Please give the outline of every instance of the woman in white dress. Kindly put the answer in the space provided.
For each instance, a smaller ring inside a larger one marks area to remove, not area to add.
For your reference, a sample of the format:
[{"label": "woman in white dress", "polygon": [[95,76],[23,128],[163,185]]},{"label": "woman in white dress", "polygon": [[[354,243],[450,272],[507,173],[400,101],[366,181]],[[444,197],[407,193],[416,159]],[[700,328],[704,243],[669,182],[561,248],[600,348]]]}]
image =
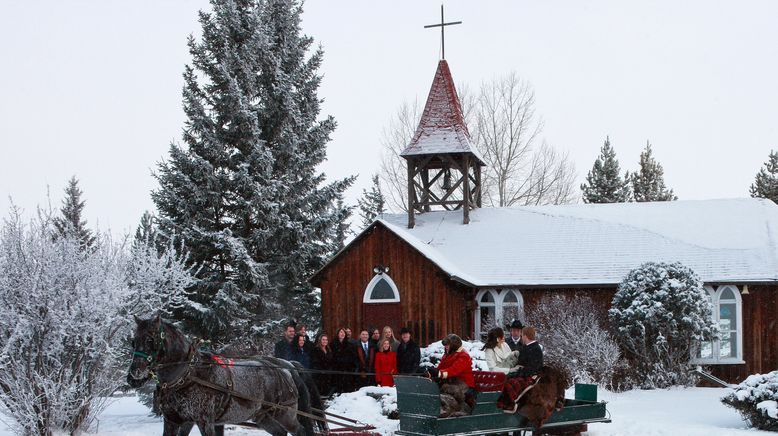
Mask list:
[{"label": "woman in white dress", "polygon": [[485,354],[486,361],[490,371],[508,373],[516,369],[518,362],[519,351],[512,351],[504,339],[504,333],[501,327],[496,327],[489,330],[486,343],[482,349]]}]

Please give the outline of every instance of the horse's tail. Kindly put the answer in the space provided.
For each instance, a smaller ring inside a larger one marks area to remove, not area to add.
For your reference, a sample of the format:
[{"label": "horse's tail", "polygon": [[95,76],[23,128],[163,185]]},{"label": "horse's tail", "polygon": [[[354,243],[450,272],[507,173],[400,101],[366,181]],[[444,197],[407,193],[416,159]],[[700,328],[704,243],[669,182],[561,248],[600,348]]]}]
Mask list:
[{"label": "horse's tail", "polygon": [[[313,398],[305,380],[304,371],[303,367],[298,363],[293,361],[292,364],[295,370],[291,372],[298,391],[298,403],[297,407],[298,411],[308,414],[312,413],[311,407]],[[314,436],[313,421],[310,417],[298,414],[298,421],[303,427],[306,436]]]},{"label": "horse's tail", "polygon": [[314,414],[322,419],[316,421],[318,430],[323,433],[327,433],[329,430],[327,422],[325,421],[326,417],[324,413],[324,403],[323,401],[315,380],[311,374],[303,371],[301,375],[309,393],[312,409],[316,409]]}]

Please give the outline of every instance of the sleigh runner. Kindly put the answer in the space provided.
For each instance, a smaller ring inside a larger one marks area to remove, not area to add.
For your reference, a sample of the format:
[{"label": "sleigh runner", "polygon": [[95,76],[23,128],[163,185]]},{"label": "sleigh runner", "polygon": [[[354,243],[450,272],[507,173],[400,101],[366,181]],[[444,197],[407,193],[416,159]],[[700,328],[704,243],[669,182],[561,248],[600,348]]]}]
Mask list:
[{"label": "sleigh runner", "polygon": [[[525,417],[517,414],[507,414],[496,406],[497,400],[500,395],[505,375],[500,373],[486,372],[475,372],[478,395],[476,405],[470,415],[440,418],[441,405],[439,386],[434,382],[425,378],[402,376],[394,376],[397,393],[398,410],[400,414],[400,427],[396,434],[417,436],[438,435],[487,435],[512,432],[531,432],[536,430]],[[588,423],[611,422],[607,416],[606,403],[597,401],[597,385],[576,384],[575,399],[565,399],[564,409],[553,413],[539,430],[544,433],[573,435],[586,431]]]}]

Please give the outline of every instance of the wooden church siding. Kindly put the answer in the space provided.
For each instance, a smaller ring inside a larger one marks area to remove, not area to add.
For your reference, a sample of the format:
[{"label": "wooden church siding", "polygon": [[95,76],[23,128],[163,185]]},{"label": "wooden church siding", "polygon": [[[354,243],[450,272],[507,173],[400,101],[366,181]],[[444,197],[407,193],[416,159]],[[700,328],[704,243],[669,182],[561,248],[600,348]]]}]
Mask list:
[{"label": "wooden church siding", "polygon": [[380,265],[389,267],[388,274],[396,284],[400,294],[400,303],[402,310],[402,319],[396,321],[395,327],[406,326],[412,328],[416,340],[424,344],[437,340],[451,332],[462,334],[467,324],[465,317],[466,300],[464,295],[442,271],[396,235],[379,224],[351,244],[347,251],[334,259],[313,281],[322,289],[323,331],[333,336],[338,328],[349,326],[357,335],[359,328],[384,327],[371,325],[371,321],[364,319],[363,296],[366,286],[374,276],[373,267]]},{"label": "wooden church siding", "polygon": [[768,372],[778,369],[778,336],[775,331],[778,327],[778,286],[750,285],[748,294],[742,295],[743,355],[744,364],[716,365],[709,366],[712,374],[726,381],[733,383],[739,383],[751,374]]}]

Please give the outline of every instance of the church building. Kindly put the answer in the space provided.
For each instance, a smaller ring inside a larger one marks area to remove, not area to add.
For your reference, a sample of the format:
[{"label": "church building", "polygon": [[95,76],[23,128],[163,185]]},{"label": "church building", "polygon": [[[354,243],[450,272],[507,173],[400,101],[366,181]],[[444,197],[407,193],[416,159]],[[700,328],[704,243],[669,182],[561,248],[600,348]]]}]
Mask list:
[{"label": "church building", "polygon": [[481,171],[485,162],[471,141],[447,61],[440,60],[417,131],[402,154],[408,166],[408,214],[384,214],[335,256],[310,280],[322,293],[323,331],[333,334],[337,328],[409,327],[418,341],[425,345],[453,332],[469,339],[482,339],[488,326],[505,324],[514,318],[523,319],[525,310],[552,293],[592,298],[606,313],[619,283],[630,270],[646,262],[681,262],[701,276],[715,309],[713,315],[721,328],[721,339],[706,345],[697,362],[710,367],[714,375],[730,382],[740,381],[750,374],[775,370],[778,358],[778,206],[766,199],[743,199],[491,208],[481,208]]}]

